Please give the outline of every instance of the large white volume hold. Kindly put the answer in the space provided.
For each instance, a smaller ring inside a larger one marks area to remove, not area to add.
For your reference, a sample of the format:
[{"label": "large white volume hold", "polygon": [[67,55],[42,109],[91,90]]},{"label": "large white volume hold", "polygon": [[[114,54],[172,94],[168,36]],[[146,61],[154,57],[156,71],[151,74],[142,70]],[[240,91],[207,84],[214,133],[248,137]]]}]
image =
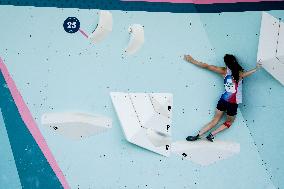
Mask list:
[{"label": "large white volume hold", "polygon": [[172,94],[166,93],[132,93],[114,92],[110,94],[115,109],[119,119],[126,139],[130,142],[154,152],[166,156],[170,155],[171,132],[172,112],[172,107],[173,99]]},{"label": "large white volume hold", "polygon": [[284,63],[282,63],[276,58],[273,59],[264,61],[261,61],[262,65],[263,68],[268,72],[277,80],[283,85],[284,85]]},{"label": "large white volume hold", "polygon": [[125,53],[129,55],[136,53],[141,47],[143,45],[144,41],[144,27],[142,25],[138,24],[132,24],[128,29],[128,30],[130,34],[131,35],[130,40],[126,49],[125,48]]},{"label": "large white volume hold", "polygon": [[284,65],[283,58],[284,60],[283,51],[283,36],[284,34],[283,23],[281,23],[279,19],[275,18],[269,14],[264,12],[263,11],[262,17],[260,33],[258,49],[257,57],[257,61],[261,63],[262,64],[264,69],[283,85],[284,85]]},{"label": "large white volume hold", "polygon": [[208,141],[201,140],[199,141],[190,142],[184,141],[179,141],[171,144],[171,151],[176,154],[195,163],[199,164],[203,166],[206,166],[218,161],[223,160],[239,153],[240,151],[240,144],[238,143],[233,142],[215,141],[213,143]]},{"label": "large white volume hold", "polygon": [[100,133],[109,129],[112,127],[112,120],[109,118],[104,116],[98,115],[92,115],[84,113],[62,112],[64,113],[46,113],[42,115],[41,120],[41,124],[47,127],[54,132],[65,136],[74,139],[78,139],[87,137],[96,134]]},{"label": "large white volume hold", "polygon": [[257,55],[258,61],[266,61],[275,58],[276,54],[277,44],[279,28],[279,20],[275,18],[269,14],[265,12],[262,13],[262,18],[260,32],[258,49],[258,53]]},{"label": "large white volume hold", "polygon": [[88,38],[92,41],[92,42],[97,43],[103,40],[108,34],[108,33],[112,31],[112,27],[113,23],[112,15],[110,11],[100,10],[99,15],[99,21],[97,26],[95,30],[90,34]]},{"label": "large white volume hold", "polygon": [[279,61],[283,64],[284,64],[284,23],[282,22],[280,22],[279,35],[278,39],[277,52],[276,56]]}]

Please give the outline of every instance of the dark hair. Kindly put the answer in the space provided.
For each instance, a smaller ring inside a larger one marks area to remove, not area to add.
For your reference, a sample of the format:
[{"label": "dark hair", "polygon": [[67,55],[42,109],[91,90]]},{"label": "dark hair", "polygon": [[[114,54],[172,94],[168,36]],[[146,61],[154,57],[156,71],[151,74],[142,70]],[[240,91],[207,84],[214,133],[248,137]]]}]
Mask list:
[{"label": "dark hair", "polygon": [[229,54],[225,54],[224,59],[224,61],[226,65],[232,72],[233,79],[237,82],[239,81],[240,76],[239,72],[244,70],[239,64],[237,61],[237,60],[234,55]]}]

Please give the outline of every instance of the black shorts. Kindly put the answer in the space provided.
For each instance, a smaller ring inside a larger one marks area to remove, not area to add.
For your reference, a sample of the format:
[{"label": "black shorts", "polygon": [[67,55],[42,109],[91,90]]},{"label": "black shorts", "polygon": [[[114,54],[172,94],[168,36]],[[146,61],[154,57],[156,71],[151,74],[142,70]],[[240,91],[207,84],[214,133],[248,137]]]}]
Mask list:
[{"label": "black shorts", "polygon": [[232,103],[230,103],[221,98],[218,102],[217,107],[218,110],[222,111],[226,111],[227,113],[227,115],[231,116],[235,116],[237,114],[238,104]]}]

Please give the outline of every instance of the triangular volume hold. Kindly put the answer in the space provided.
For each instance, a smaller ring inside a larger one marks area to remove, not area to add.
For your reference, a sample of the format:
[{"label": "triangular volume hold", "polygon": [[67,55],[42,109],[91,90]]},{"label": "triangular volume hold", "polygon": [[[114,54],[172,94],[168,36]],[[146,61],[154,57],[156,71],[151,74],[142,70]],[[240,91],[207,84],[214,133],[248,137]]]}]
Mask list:
[{"label": "triangular volume hold", "polygon": [[[133,93],[114,92],[110,94],[115,109],[121,124],[124,133],[127,140],[132,143],[149,150],[165,156],[170,156],[171,130],[171,108],[167,108],[172,106],[172,95],[168,93],[155,93],[155,98],[164,99],[162,100],[157,100],[153,104],[153,100],[150,96],[154,93]],[[163,114],[160,113],[164,110]],[[170,111],[168,113],[164,111]]]}]

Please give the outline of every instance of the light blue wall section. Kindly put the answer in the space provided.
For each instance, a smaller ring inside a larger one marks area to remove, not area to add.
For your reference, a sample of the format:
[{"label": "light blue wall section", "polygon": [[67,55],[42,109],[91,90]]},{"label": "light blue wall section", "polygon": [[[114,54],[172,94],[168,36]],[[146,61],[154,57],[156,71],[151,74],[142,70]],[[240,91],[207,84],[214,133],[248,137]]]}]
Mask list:
[{"label": "light blue wall section", "polygon": [[19,189],[21,188],[21,185],[18,174],[14,159],[9,140],[6,129],[5,128],[4,121],[2,116],[1,109],[0,110],[0,159],[0,188]]},{"label": "light blue wall section", "polygon": [[[284,87],[267,72],[262,70],[246,79],[244,83],[244,102],[241,108],[243,115],[252,134],[261,156],[266,167],[269,172],[276,187],[284,188],[284,165],[283,161],[284,157],[284,144],[282,141],[284,130],[284,120],[283,116],[284,104]],[[201,19],[212,45],[216,50],[216,55],[218,60],[221,61],[225,53],[232,53],[236,55],[240,61],[241,64],[246,70],[254,68],[256,64],[256,60],[258,44],[258,40],[261,22],[261,12],[245,12],[240,14],[232,13],[210,14],[201,14]],[[284,20],[284,11],[270,11],[268,12],[277,18]]]},{"label": "light blue wall section", "polygon": [[[69,16],[75,16],[80,20],[82,28],[89,32],[97,19],[96,10],[61,9],[48,8],[15,7],[4,6],[0,8],[0,16],[6,18],[0,20],[0,24],[7,30],[0,30],[0,54],[4,59],[24,99],[27,103],[57,161],[62,169],[72,187],[89,188],[158,188],[210,188],[214,189],[227,188],[251,188],[266,189],[273,186],[266,171],[249,131],[240,112],[235,124],[231,129],[218,136],[219,140],[231,140],[241,143],[241,154],[208,167],[201,167],[188,161],[184,161],[174,156],[166,158],[132,145],[125,141],[120,125],[111,103],[109,92],[116,91],[145,92],[170,92],[174,94],[173,136],[174,140],[183,140],[186,136],[195,132],[203,125],[211,119],[218,99],[222,90],[222,78],[188,64],[182,60],[183,54],[190,53],[198,59],[217,65],[222,65],[221,55],[223,53],[216,44],[220,40],[220,44],[225,44],[226,40],[218,36],[225,26],[215,25],[213,38],[203,27],[202,21],[211,18],[218,21],[218,14],[199,15],[195,14],[180,14],[112,11],[114,20],[113,32],[100,44],[90,44],[80,33],[68,34],[63,30],[62,23]],[[50,111],[70,111],[68,110],[107,115],[113,118],[113,128],[108,132],[80,141],[73,141],[51,133],[40,125],[40,116],[44,113]],[[145,26],[145,44],[138,54],[128,57],[122,55],[124,49],[127,45],[129,38],[127,30],[128,26],[134,23],[139,23]],[[259,13],[232,13],[233,18],[242,20],[260,22]],[[252,61],[255,57],[256,40],[254,45],[249,43],[252,48],[240,48],[238,54],[245,53],[245,59]],[[258,31],[259,24],[251,27]],[[236,52],[232,46],[228,50]],[[242,32],[243,27],[236,27]],[[232,41],[241,39],[232,39],[226,41]],[[243,24],[239,20],[236,24]],[[249,98],[245,94],[245,101]],[[265,78],[270,78],[266,73]]]}]

